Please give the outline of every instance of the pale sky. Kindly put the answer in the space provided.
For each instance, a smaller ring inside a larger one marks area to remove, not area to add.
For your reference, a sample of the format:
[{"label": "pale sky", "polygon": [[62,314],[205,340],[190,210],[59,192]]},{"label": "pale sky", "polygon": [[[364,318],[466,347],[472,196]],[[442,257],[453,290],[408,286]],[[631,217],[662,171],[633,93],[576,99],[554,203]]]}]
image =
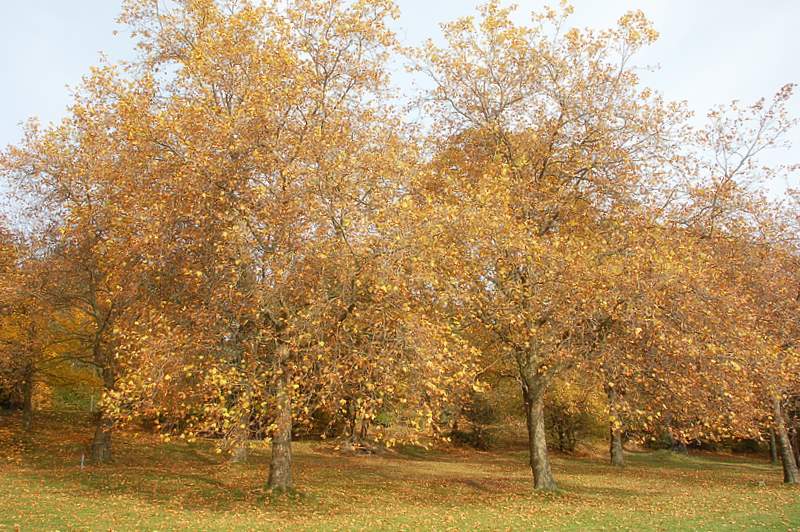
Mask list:
[{"label": "pale sky", "polygon": [[[571,26],[604,28],[611,25],[628,9],[641,9],[654,23],[661,36],[658,42],[639,56],[639,64],[661,65],[659,71],[643,75],[645,82],[662,93],[667,99],[688,100],[690,107],[702,117],[710,106],[736,99],[749,103],[761,96],[770,96],[786,82],[800,82],[800,0],[766,0],[762,2],[733,0],[572,0],[576,12],[570,20]],[[44,124],[62,117],[70,99],[68,86],[75,86],[103,52],[112,60],[132,57],[133,45],[123,31],[113,36],[122,0],[0,0],[0,148],[20,138],[21,122],[36,115]],[[396,0],[402,15],[396,29],[403,44],[420,44],[426,37],[439,37],[439,23],[475,12],[476,0]],[[770,162],[800,163],[800,130],[792,134],[793,149],[769,155]],[[518,20],[525,21],[530,11],[540,9],[544,2],[537,0],[518,0]],[[794,115],[800,117],[800,93],[790,104]],[[400,83],[405,86],[409,80],[403,75]],[[800,186],[796,177],[790,185]],[[775,183],[775,190],[787,185]]]}]

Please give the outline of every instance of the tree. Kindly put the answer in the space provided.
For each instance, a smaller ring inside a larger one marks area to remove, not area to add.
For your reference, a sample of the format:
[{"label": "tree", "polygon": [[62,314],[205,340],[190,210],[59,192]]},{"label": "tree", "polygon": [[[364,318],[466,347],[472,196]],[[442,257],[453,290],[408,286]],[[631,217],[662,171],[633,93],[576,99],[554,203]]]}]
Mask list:
[{"label": "tree", "polygon": [[641,13],[626,14],[615,29],[597,34],[587,31],[558,32],[563,19],[553,11],[534,17],[534,27],[518,27],[510,20],[510,11],[492,2],[482,8],[479,25],[467,18],[445,25],[446,50],[432,44],[417,54],[418,68],[434,79],[435,87],[425,96],[435,121],[431,142],[436,154],[428,171],[421,176],[415,197],[425,244],[440,268],[438,286],[452,294],[453,306],[471,327],[484,329],[498,340],[495,356],[508,360],[518,368],[528,422],[532,473],[536,489],[555,489],[547,454],[543,413],[545,395],[557,375],[583,361],[597,360],[611,326],[625,307],[615,288],[626,272],[628,243],[649,235],[640,197],[644,186],[657,187],[663,168],[673,155],[675,125],[682,115],[679,108],[667,106],[637,86],[637,78],[627,63],[634,52],[657,37]]},{"label": "tree", "polygon": [[[131,245],[130,235],[137,232],[136,210],[130,203],[132,183],[124,177],[138,172],[127,155],[138,150],[124,135],[125,84],[120,81],[112,67],[97,68],[84,81],[83,89],[77,93],[69,115],[59,125],[43,130],[34,122],[29,124],[23,141],[18,147],[9,147],[0,160],[0,170],[30,204],[28,226],[37,237],[36,252],[44,258],[39,266],[43,280],[36,289],[36,298],[69,318],[71,329],[67,334],[71,341],[81,344],[74,351],[77,358],[94,367],[102,381],[105,394],[112,392],[117,384],[117,363],[113,352],[121,340],[117,324],[128,317],[132,302],[137,298],[137,265],[142,258]],[[91,458],[98,463],[111,459],[112,421],[105,403],[99,402],[91,448]]]},{"label": "tree", "polygon": [[679,214],[708,255],[712,257],[719,272],[717,286],[723,286],[731,299],[728,315],[734,319],[725,330],[733,342],[738,342],[737,356],[727,362],[737,370],[733,381],[744,389],[754,385],[762,406],[751,408],[756,415],[743,418],[753,432],[764,417],[772,417],[784,467],[784,480],[788,483],[798,483],[797,468],[782,408],[785,398],[794,392],[798,358],[796,347],[798,335],[794,318],[798,300],[796,219],[786,202],[769,201],[763,189],[770,179],[790,173],[797,168],[783,166],[771,167],[759,163],[759,156],[765,151],[786,145],[786,133],[799,122],[788,114],[787,104],[794,92],[794,85],[788,84],[781,88],[770,101],[762,99],[749,106],[733,102],[728,108],[718,107],[709,114],[709,125],[700,134],[699,145],[705,148],[709,158],[700,158],[698,179],[686,194],[691,200]]},{"label": "tree", "polygon": [[[291,434],[322,402],[329,409],[337,387],[352,395],[356,386],[384,387],[386,394],[418,395],[409,423],[421,429],[433,423],[433,410],[457,381],[468,380],[469,370],[446,350],[460,341],[435,309],[424,308],[415,283],[402,281],[410,263],[393,210],[408,162],[404,130],[389,100],[385,60],[394,40],[385,20],[395,14],[394,5],[385,0],[316,2],[299,0],[282,5],[184,0],[165,10],[152,1],[127,1],[122,20],[133,26],[143,56],[127,68],[127,81],[104,69],[86,82],[97,104],[76,109],[100,131],[74,148],[77,153],[100,149],[110,167],[93,167],[91,193],[108,192],[102,204],[123,242],[103,264],[120,277],[130,275],[135,299],[112,324],[115,380],[105,393],[116,420],[144,414],[166,420],[188,440],[209,433],[241,441],[255,428],[272,440],[272,456],[268,484],[275,491],[291,490]],[[361,405],[367,416],[382,399],[383,389]],[[354,380],[347,367],[366,373]],[[98,234],[90,223],[83,234]]]}]

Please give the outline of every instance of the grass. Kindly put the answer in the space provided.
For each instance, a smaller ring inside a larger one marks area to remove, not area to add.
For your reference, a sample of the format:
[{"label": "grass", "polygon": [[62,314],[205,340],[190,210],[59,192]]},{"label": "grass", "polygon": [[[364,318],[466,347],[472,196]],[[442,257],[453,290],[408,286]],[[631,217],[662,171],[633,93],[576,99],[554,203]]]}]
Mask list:
[{"label": "grass", "polygon": [[679,456],[666,452],[630,453],[625,470],[615,470],[600,459],[555,457],[553,465],[561,490],[552,494],[532,493],[526,454],[521,448],[487,453],[461,450],[427,453],[416,450],[369,457],[341,456],[322,443],[306,442],[295,444],[295,481],[301,491],[293,496],[274,498],[264,489],[268,460],[266,449],[253,452],[249,465],[226,464],[208,445],[163,444],[144,434],[124,434],[116,436],[114,465],[80,468],[80,456],[89,433],[85,417],[39,416],[33,434],[22,436],[17,416],[0,416],[0,529],[93,530],[262,530],[266,529],[299,530],[453,530],[474,529],[497,530],[752,530],[800,528],[800,489],[782,486],[780,467],[730,456]]}]

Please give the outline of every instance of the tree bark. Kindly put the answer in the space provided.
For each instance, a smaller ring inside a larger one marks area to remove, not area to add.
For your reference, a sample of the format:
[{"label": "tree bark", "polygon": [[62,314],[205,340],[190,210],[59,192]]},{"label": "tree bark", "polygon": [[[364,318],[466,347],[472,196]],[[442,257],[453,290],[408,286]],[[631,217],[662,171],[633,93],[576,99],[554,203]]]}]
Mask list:
[{"label": "tree bark", "polygon": [[247,463],[249,456],[249,448],[248,444],[250,437],[249,423],[250,421],[250,412],[245,410],[239,418],[237,423],[230,434],[232,449],[230,461],[234,463]]},{"label": "tree bark", "polygon": [[[112,459],[112,421],[105,415],[104,408],[100,407],[95,416],[95,430],[91,446],[90,453],[91,461],[97,464],[106,463]],[[107,366],[102,369],[103,377],[104,390],[109,391],[114,389],[115,376],[112,368]]]},{"label": "tree bark", "polygon": [[351,399],[348,402],[348,441],[354,450],[360,446],[365,444],[368,436],[369,420],[364,416],[361,417],[359,426],[359,412],[355,405],[355,401]]},{"label": "tree bark", "polygon": [[33,368],[30,364],[25,367],[23,379],[23,416],[22,414],[23,427],[26,432],[30,431],[32,427],[33,413],[33,398],[34,376]]},{"label": "tree bark", "polygon": [[778,462],[778,455],[776,437],[775,430],[771,427],[769,431],[770,433],[769,447],[771,463],[776,465]]},{"label": "tree bark", "polygon": [[624,459],[621,421],[617,407],[617,393],[614,387],[608,386],[606,388],[609,405],[609,414],[610,420],[609,424],[610,440],[610,461],[613,466],[624,467]]},{"label": "tree bark", "polygon": [[292,408],[288,377],[285,369],[276,382],[276,416],[275,423],[276,427],[272,439],[272,453],[268,481],[268,487],[274,492],[282,493],[293,490],[292,470],[291,472],[292,460],[291,442],[292,434]]},{"label": "tree bark", "polygon": [[534,489],[551,491],[558,488],[553,477],[548,456],[546,438],[544,414],[544,390],[536,383],[534,378],[523,376],[522,386],[523,398],[525,404],[528,433],[529,453],[530,466],[533,474]]},{"label": "tree bark", "polygon": [[112,457],[111,451],[112,433],[111,424],[103,414],[102,409],[95,414],[95,430],[91,446],[91,461],[97,464],[106,463],[110,461]]},{"label": "tree bark", "polygon": [[246,443],[239,443],[235,448],[231,456],[231,462],[236,463],[245,463],[248,461],[249,451]]},{"label": "tree bark", "polygon": [[784,477],[784,483],[791,484],[796,484],[800,483],[800,479],[798,476],[798,468],[783,415],[780,396],[776,395],[773,399],[773,404],[774,428],[782,461]]},{"label": "tree bark", "polygon": [[347,401],[348,416],[347,423],[347,437],[351,445],[355,446],[358,438],[356,430],[357,422],[357,411],[355,406],[355,402],[351,397]]}]

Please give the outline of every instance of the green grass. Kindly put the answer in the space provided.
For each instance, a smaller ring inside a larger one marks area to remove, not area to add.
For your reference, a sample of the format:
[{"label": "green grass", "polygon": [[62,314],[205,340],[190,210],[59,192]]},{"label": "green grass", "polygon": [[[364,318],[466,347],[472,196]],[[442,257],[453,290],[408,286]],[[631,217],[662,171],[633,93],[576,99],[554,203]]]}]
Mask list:
[{"label": "green grass", "polygon": [[17,417],[0,416],[0,529],[45,530],[250,530],[279,529],[302,530],[419,530],[423,529],[548,530],[783,530],[800,527],[800,489],[782,486],[779,467],[729,456],[680,456],[665,452],[628,454],[629,466],[619,472],[598,459],[554,458],[554,468],[561,490],[553,494],[531,493],[526,453],[520,449],[483,453],[457,450],[426,453],[416,449],[372,457],[341,456],[326,445],[308,442],[295,444],[297,495],[273,499],[264,488],[268,461],[266,449],[253,452],[249,465],[226,464],[208,445],[162,444],[148,436],[133,434],[116,436],[114,465],[80,469],[80,456],[89,433],[85,417],[58,418],[53,415],[39,419],[33,435],[21,436]]}]

